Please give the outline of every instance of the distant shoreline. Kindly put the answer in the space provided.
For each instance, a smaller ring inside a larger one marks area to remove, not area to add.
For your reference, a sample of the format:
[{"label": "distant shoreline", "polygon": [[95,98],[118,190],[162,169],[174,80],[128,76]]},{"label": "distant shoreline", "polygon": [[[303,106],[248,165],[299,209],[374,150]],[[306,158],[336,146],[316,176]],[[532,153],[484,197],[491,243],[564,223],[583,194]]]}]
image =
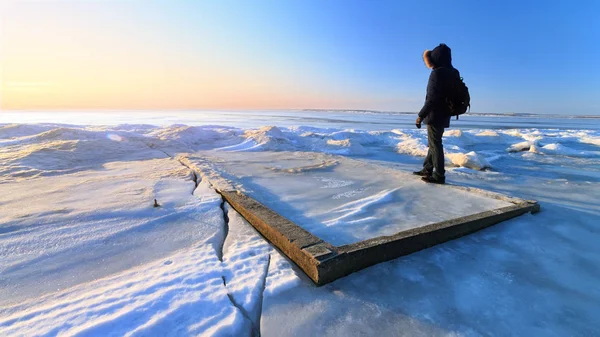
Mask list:
[{"label": "distant shoreline", "polygon": [[[144,109],[124,109],[120,110],[110,109],[89,109],[41,110],[32,110],[28,109],[20,110],[4,110],[0,112],[0,118],[4,115],[25,113],[68,113],[66,114],[94,113],[99,114],[104,113],[108,114],[139,113],[157,113],[161,114],[168,113],[234,113],[255,113],[259,114],[263,113],[276,112],[282,113],[287,112],[339,113],[361,115],[374,115],[379,114],[383,115],[414,116],[418,112],[394,111],[358,109],[329,109],[314,108],[310,109],[250,109],[246,110],[234,109],[161,109],[154,110]],[[519,113],[505,112],[507,113],[491,113],[469,112],[464,116],[487,117],[505,117],[528,118],[574,119],[591,119],[595,120],[600,119],[600,115],[569,115],[553,114]]]},{"label": "distant shoreline", "polygon": [[[485,117],[508,117],[535,118],[539,117],[556,118],[590,119],[600,119],[600,115],[596,116],[592,115],[570,115],[548,114],[520,113],[513,113],[509,112],[505,113],[484,113],[470,112],[466,115],[471,115]],[[375,110],[347,109],[303,109],[300,111],[315,112],[337,112],[344,113],[367,114],[379,114],[402,115],[413,115],[417,113],[415,112],[382,111]]]}]

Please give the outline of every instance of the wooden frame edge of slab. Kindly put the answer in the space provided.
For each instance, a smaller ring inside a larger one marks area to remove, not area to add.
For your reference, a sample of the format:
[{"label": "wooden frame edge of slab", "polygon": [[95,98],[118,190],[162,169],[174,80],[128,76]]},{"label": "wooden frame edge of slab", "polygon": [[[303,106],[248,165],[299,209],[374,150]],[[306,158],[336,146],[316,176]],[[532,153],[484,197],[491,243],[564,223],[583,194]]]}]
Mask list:
[{"label": "wooden frame edge of slab", "polygon": [[317,266],[320,262],[320,259],[328,257],[336,253],[335,247],[332,246],[252,198],[236,191],[219,191],[222,197],[262,235],[298,266],[315,284],[319,284],[319,278]]},{"label": "wooden frame edge of slab", "polygon": [[529,212],[536,213],[541,209],[537,202],[508,197],[513,205],[423,226],[399,232],[393,235],[374,238],[342,246],[334,246],[312,234],[254,199],[237,191],[218,191],[224,199],[260,233],[291,260],[318,286],[323,285],[362,269],[448,241],[452,240]]},{"label": "wooden frame edge of slab", "polygon": [[536,211],[536,204],[525,203],[525,204],[509,206],[468,216],[445,221],[424,226],[401,232],[391,236],[374,238],[338,247],[338,255],[330,260],[326,260],[319,267],[319,280],[324,284],[376,264],[387,261],[425,249],[472,233],[526,213]]}]

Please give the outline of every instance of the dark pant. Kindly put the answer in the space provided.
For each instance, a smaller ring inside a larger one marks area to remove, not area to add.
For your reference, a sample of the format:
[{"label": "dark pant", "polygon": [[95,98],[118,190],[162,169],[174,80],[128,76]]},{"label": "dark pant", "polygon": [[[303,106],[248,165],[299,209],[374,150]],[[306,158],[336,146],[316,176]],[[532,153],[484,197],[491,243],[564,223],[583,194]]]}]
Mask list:
[{"label": "dark pant", "polygon": [[444,161],[444,156],[442,140],[444,130],[443,126],[427,125],[428,137],[428,152],[425,160],[423,166],[428,172],[433,172],[433,176],[437,178],[441,178],[445,176]]}]

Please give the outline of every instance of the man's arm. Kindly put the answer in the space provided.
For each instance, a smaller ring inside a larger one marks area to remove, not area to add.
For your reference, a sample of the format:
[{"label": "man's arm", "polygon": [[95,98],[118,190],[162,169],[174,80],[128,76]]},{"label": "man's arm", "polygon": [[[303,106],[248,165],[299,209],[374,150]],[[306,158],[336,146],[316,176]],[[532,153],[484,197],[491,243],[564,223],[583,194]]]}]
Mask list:
[{"label": "man's arm", "polygon": [[442,85],[438,70],[436,69],[431,72],[428,83],[426,100],[424,105],[420,111],[418,115],[421,120],[425,118],[432,111],[435,106],[439,105],[439,101],[444,99],[442,92]]}]

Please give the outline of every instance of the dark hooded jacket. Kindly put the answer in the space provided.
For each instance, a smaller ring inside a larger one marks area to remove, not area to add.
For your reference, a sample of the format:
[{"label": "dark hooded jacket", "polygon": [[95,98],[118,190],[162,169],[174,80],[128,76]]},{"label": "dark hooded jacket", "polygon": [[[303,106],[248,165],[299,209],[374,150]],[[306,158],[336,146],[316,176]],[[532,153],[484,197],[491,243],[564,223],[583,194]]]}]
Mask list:
[{"label": "dark hooded jacket", "polygon": [[441,44],[431,51],[424,52],[424,60],[427,66],[432,68],[428,83],[426,100],[424,105],[418,115],[422,119],[423,123],[446,128],[450,126],[450,108],[445,99],[449,96],[453,82],[461,75],[452,65],[451,50],[446,44]]}]

